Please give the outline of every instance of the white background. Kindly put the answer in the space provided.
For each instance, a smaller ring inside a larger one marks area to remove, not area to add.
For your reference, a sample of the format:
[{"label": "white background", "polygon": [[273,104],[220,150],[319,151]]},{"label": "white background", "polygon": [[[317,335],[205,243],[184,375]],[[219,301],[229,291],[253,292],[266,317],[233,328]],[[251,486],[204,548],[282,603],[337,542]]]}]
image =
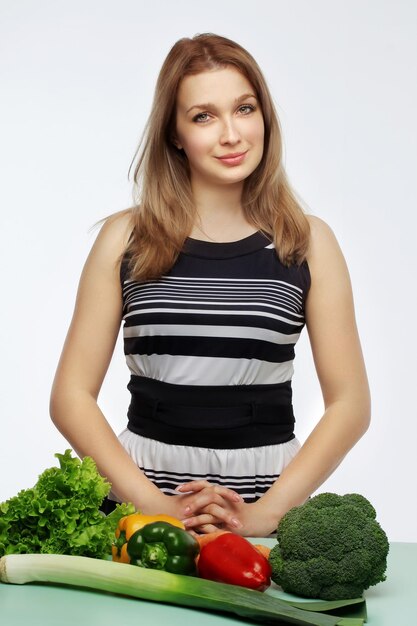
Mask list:
[{"label": "white background", "polygon": [[[126,174],[150,109],[155,80],[163,59],[178,38],[209,31],[235,39],[251,52],[263,69],[275,100],[284,132],[287,171],[307,210],[322,217],[334,229],[347,259],[353,284],[357,315],[373,397],[373,426],[320,491],[360,492],[372,501],[391,541],[417,541],[416,506],[416,288],[416,219],[417,3],[410,0],[266,0],[154,1],[72,0],[0,0],[0,34],[1,314],[0,502],[34,483],[42,470],[57,463],[53,455],[69,447],[49,420],[48,405],[51,384],[72,312],[80,270],[97,231],[90,231],[96,221],[131,204],[131,187]],[[294,384],[298,437],[303,440],[321,415],[322,403],[306,334],[298,346]],[[99,400],[114,430],[121,431],[126,421],[128,373],[120,340]]]}]

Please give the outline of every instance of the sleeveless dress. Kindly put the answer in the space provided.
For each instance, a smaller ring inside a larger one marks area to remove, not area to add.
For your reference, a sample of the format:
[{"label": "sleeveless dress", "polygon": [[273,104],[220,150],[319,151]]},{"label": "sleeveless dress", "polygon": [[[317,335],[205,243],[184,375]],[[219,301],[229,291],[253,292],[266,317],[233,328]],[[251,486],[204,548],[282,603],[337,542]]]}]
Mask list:
[{"label": "sleeveless dress", "polygon": [[121,267],[124,350],[131,377],[128,387],[132,394],[127,427],[119,436],[121,443],[148,478],[167,494],[174,495],[177,486],[189,480],[204,479],[236,490],[248,502],[254,502],[266,492],[297,452],[300,445],[294,434],[294,419],[291,400],[291,380],[293,373],[294,347],[305,324],[304,307],[310,284],[308,263],[286,267],[279,260],[272,242],[259,231],[241,240],[228,243],[214,243],[188,238],[174,267],[160,279],[138,282],[129,278],[126,258]]}]

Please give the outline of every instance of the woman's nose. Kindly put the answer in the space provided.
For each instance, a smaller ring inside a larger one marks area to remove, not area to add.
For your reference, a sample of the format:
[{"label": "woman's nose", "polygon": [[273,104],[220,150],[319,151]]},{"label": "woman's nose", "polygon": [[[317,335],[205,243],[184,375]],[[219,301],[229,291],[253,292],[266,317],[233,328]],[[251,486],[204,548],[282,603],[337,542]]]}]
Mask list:
[{"label": "woman's nose", "polygon": [[240,141],[240,135],[238,130],[233,120],[229,119],[224,121],[221,135],[220,140],[221,143],[235,144]]}]

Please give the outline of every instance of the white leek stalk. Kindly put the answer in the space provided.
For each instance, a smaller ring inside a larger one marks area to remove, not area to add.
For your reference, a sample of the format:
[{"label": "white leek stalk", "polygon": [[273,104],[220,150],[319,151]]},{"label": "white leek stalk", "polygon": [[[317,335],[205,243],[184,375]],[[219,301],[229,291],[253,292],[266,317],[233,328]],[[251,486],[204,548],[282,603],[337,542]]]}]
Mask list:
[{"label": "white leek stalk", "polygon": [[260,592],[237,586],[224,584],[189,576],[178,575],[156,570],[142,568],[131,565],[79,556],[44,554],[11,554],[0,558],[0,581],[4,583],[22,584],[34,582],[57,583],[128,595],[142,599],[229,612],[258,620],[278,621],[293,624],[316,626],[334,626],[342,623],[339,617],[298,609],[283,601]]}]

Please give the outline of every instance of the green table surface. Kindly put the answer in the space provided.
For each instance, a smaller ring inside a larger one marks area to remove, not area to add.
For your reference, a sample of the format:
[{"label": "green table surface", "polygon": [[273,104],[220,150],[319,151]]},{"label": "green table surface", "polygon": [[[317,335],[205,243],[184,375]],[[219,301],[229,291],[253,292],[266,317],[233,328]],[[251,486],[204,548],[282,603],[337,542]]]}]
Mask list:
[{"label": "green table surface", "polygon": [[[252,623],[236,616],[146,601],[76,588],[38,584],[15,585],[7,584],[0,584],[0,626],[180,626],[187,624],[198,624],[198,626],[228,626]],[[369,626],[415,626],[417,622],[415,600],[417,593],[417,543],[391,543],[388,562],[387,580],[364,592],[367,603]],[[283,597],[287,597],[277,586],[272,585],[266,593]],[[254,543],[261,542],[272,547],[275,543],[274,539],[253,540]]]}]

